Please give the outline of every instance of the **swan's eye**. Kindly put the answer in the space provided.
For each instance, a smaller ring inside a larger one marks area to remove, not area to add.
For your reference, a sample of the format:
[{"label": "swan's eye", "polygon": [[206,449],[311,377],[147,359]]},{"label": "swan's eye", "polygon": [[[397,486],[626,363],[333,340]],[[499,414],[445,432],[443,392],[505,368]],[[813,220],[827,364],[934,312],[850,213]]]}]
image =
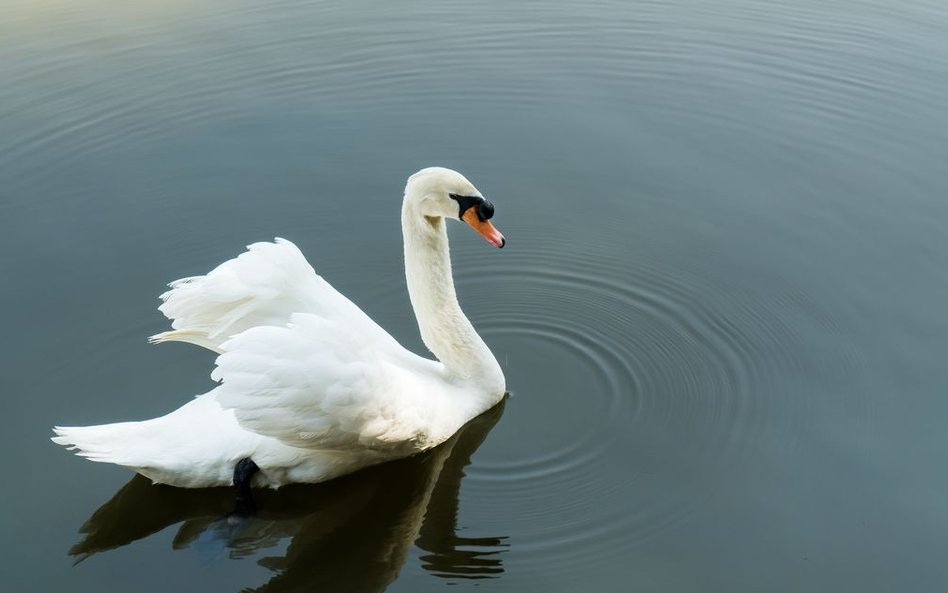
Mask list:
[{"label": "swan's eye", "polygon": [[459,203],[459,211],[458,218],[463,219],[464,213],[469,209],[473,207],[478,207],[475,211],[481,221],[488,219],[493,215],[493,206],[487,202],[490,214],[486,218],[483,214],[482,207],[486,201],[482,197],[476,196],[466,196],[454,194],[449,194],[449,197]]},{"label": "swan's eye", "polygon": [[482,221],[489,220],[494,214],[494,208],[490,201],[485,200],[480,204],[478,206],[478,210],[477,210],[479,218]]}]

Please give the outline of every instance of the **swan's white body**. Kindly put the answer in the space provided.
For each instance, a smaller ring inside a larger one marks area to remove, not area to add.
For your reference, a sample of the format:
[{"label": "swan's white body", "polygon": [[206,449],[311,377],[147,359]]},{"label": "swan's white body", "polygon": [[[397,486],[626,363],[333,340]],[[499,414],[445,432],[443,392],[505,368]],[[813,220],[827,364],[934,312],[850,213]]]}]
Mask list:
[{"label": "swan's white body", "polygon": [[[432,167],[409,178],[402,209],[406,275],[411,299],[424,342],[440,361],[427,360],[408,351],[349,300],[318,276],[295,245],[285,240],[252,244],[245,253],[202,276],[172,282],[160,310],[172,320],[173,330],[152,337],[153,342],[187,341],[220,352],[212,377],[221,384],[169,414],[152,420],[83,427],[56,427],[53,440],[94,461],[113,463],[131,468],[154,481],[184,487],[230,485],[236,462],[249,457],[260,467],[253,485],[278,487],[287,483],[324,481],[373,464],[423,451],[446,440],[468,421],[500,401],[506,386],[499,364],[459,308],[454,289],[444,217],[459,215],[449,194],[481,196],[458,172]],[[483,235],[500,247],[504,238],[481,219],[500,240]]]}]

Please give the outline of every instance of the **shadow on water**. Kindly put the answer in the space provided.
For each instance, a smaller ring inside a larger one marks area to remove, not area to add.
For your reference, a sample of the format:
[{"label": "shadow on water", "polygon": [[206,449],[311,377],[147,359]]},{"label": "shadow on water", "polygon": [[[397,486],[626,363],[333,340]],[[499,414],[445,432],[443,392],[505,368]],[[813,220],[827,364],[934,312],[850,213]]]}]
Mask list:
[{"label": "shadow on water", "polygon": [[456,534],[461,480],[473,454],[502,415],[505,401],[469,423],[448,441],[427,453],[377,466],[324,484],[291,486],[275,491],[254,491],[259,510],[255,516],[240,520],[226,518],[233,505],[233,491],[227,488],[192,490],[153,485],[138,474],[88,519],[79,531],[85,536],[69,550],[80,562],[93,554],[119,548],[181,522],[172,544],[175,550],[190,549],[208,557],[244,558],[273,547],[276,554],[261,557],[257,563],[275,573],[269,581],[253,591],[268,592],[310,590],[381,591],[397,577],[413,542],[423,551],[422,566],[436,576],[448,578],[492,578],[503,573],[501,553],[507,548],[506,537],[461,537]]}]

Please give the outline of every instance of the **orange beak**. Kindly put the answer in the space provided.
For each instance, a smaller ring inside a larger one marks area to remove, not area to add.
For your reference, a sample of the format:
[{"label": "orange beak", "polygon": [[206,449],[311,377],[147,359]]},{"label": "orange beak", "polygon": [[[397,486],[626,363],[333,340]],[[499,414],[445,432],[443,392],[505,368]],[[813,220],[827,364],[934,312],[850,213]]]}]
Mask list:
[{"label": "orange beak", "polygon": [[468,208],[464,213],[462,219],[472,228],[480,234],[483,238],[496,247],[503,248],[505,244],[505,237],[487,220],[481,221],[479,218],[475,208]]}]

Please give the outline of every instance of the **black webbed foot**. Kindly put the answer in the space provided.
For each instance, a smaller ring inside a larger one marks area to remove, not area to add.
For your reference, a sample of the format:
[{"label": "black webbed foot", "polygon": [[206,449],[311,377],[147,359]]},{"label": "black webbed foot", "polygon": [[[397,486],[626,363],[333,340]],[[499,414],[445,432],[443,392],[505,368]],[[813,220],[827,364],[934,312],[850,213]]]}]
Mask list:
[{"label": "black webbed foot", "polygon": [[233,483],[236,489],[235,509],[232,515],[239,517],[245,517],[255,514],[256,510],[256,506],[252,496],[251,487],[251,482],[253,477],[259,470],[257,464],[250,458],[244,458],[239,461],[235,467],[233,478]]}]

